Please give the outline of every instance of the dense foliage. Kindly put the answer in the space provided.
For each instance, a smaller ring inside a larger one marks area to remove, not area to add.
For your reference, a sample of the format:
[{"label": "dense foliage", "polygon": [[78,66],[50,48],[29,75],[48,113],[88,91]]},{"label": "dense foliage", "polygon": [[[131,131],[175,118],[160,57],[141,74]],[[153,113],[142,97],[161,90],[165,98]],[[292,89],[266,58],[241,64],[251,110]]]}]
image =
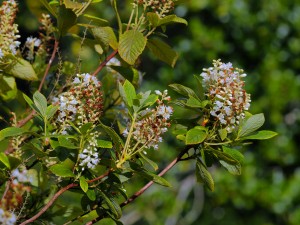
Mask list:
[{"label": "dense foliage", "polygon": [[[240,146],[252,139],[265,139],[275,136],[274,132],[266,131],[254,132],[264,124],[264,114],[251,115],[247,112],[251,98],[244,89],[244,72],[228,63],[216,61],[199,76],[203,67],[215,58],[222,57],[235,62],[241,59],[227,54],[230,44],[220,39],[235,32],[218,30],[218,20],[226,24],[226,3],[221,8],[212,1],[206,4],[194,1],[178,6],[175,12],[180,15],[186,14],[189,4],[193,10],[189,10],[194,18],[188,19],[191,33],[194,37],[182,37],[172,33],[173,23],[187,24],[186,20],[172,14],[173,1],[162,1],[164,8],[155,1],[137,1],[135,6],[130,4],[123,10],[113,1],[111,6],[105,2],[93,1],[82,4],[66,1],[41,2],[53,16],[51,20],[49,16],[43,15],[40,39],[30,37],[19,51],[17,28],[13,26],[14,38],[4,36],[9,42],[9,48],[1,48],[2,79],[6,86],[1,86],[2,115],[7,122],[3,127],[12,126],[1,131],[2,149],[5,154],[1,154],[2,176],[7,182],[2,184],[3,200],[7,194],[18,193],[18,203],[6,203],[6,213],[16,209],[20,221],[32,218],[44,205],[49,206],[38,220],[62,223],[71,220],[75,223],[108,217],[118,220],[121,215],[120,208],[131,202],[130,193],[136,191],[137,175],[165,186],[170,184],[161,177],[163,173],[156,175],[148,165],[155,169],[159,168],[152,160],[160,162],[160,168],[179,153],[177,159],[184,167],[195,168],[198,181],[203,182],[211,191],[216,187],[207,168],[216,160],[232,174],[240,174],[244,156],[240,153]],[[166,205],[161,212],[157,212],[148,218],[149,223],[163,223],[165,217],[169,224],[174,224],[181,216],[171,217],[183,209],[182,224],[192,223],[200,214],[186,208],[174,206],[173,212],[167,210],[173,203],[165,198]],[[143,53],[146,48],[157,58],[173,67],[178,58],[177,54],[167,43],[172,41],[163,36],[167,33],[179,43],[177,48],[184,54],[175,70],[164,67],[158,72],[154,63]],[[163,142],[157,154],[148,148],[158,148],[157,144],[162,141],[161,135],[169,128],[172,113],[174,117],[172,123],[173,137],[169,136],[169,147]],[[224,192],[237,194],[243,188],[237,183],[232,190],[216,191],[216,201],[225,202]],[[154,95],[148,89],[156,90],[159,85],[162,90],[175,81],[182,84],[173,84],[169,87],[178,93],[172,99],[173,108],[169,106],[170,98],[167,91],[155,91]],[[178,187],[187,185],[191,191],[193,184],[185,171],[179,180]],[[102,12],[109,21],[84,13],[89,3],[96,3],[87,8],[94,12]],[[219,219],[232,214],[224,212],[224,208],[217,207],[212,215]],[[197,7],[203,10],[203,18],[213,24],[197,20],[193,12]],[[188,190],[182,199],[192,198],[188,202],[198,201],[200,189],[190,196]],[[245,61],[242,67],[255,71],[251,63]],[[239,182],[237,178],[226,177],[223,182]],[[145,204],[143,211],[152,214],[150,204]],[[258,113],[260,104],[251,104],[251,108]],[[77,45],[77,52],[69,46],[70,40]],[[52,65],[59,43],[58,60]],[[205,11],[211,7],[218,10],[216,14]],[[246,175],[251,183],[256,181],[246,171]],[[12,122],[8,122],[10,111],[14,112]],[[142,86],[142,92],[135,91],[146,80],[146,85]],[[208,204],[205,215],[212,217]],[[26,102],[34,111],[26,112]],[[249,162],[254,157],[250,154],[245,160]],[[162,195],[154,200],[161,204]],[[151,80],[155,80],[154,88],[150,87]],[[248,167],[259,168],[259,163]],[[218,179],[218,170],[212,170]],[[140,71],[146,70],[147,74],[143,76]],[[140,209],[129,208],[133,213]],[[28,120],[20,120],[29,114]],[[101,60],[92,60],[91,55]],[[149,202],[147,197],[140,202]],[[236,200],[239,205],[244,200]],[[177,183],[171,178],[174,187]],[[115,18],[110,17],[114,11]],[[33,112],[37,113],[32,120]]]}]

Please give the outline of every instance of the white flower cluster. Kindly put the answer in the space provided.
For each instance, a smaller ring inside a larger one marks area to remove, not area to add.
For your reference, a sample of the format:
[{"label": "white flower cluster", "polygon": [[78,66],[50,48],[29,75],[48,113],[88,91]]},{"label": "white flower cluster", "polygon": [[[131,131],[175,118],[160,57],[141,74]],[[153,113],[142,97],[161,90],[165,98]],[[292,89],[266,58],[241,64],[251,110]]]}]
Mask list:
[{"label": "white flower cluster", "polygon": [[0,59],[2,59],[5,54],[11,54],[16,55],[17,51],[18,46],[19,48],[20,42],[16,40],[20,37],[18,29],[18,25],[14,23],[15,17],[16,17],[17,7],[17,3],[13,0],[8,0],[10,1],[5,1],[3,2],[1,7],[0,8],[0,41],[1,39],[0,46]]},{"label": "white flower cluster", "polygon": [[13,184],[18,184],[19,182],[23,183],[27,182],[31,182],[32,180],[29,178],[27,169],[25,167],[20,170],[17,168],[12,171],[11,175],[13,179]]},{"label": "white flower cluster", "polygon": [[213,107],[209,114],[216,118],[220,122],[221,126],[225,128],[228,132],[232,132],[239,123],[239,121],[245,117],[244,112],[249,109],[251,100],[249,95],[244,89],[244,81],[241,79],[246,76],[243,70],[237,68],[233,68],[231,63],[223,63],[219,60],[213,60],[213,67],[206,69],[202,69],[205,71],[200,75],[203,79],[203,84],[207,91],[206,96],[212,101]]},{"label": "white flower cluster", "polygon": [[101,85],[97,78],[87,73],[85,74],[77,74],[73,81],[72,86],[68,92],[64,92],[57,97],[53,98],[52,105],[59,105],[58,114],[55,123],[60,125],[62,128],[62,134],[66,134],[67,130],[70,126],[67,122],[73,122],[80,127],[84,124],[89,122],[93,122],[97,121],[102,112],[103,105],[102,92],[100,91]]},{"label": "white flower cluster", "polygon": [[100,160],[99,155],[97,151],[97,138],[99,135],[98,131],[90,134],[90,137],[88,137],[88,141],[85,147],[81,153],[80,152],[79,157],[81,161],[79,165],[80,167],[81,165],[83,171],[85,168],[86,167],[90,169],[92,169],[98,164]]},{"label": "white flower cluster", "polygon": [[174,9],[174,4],[173,0],[136,0],[135,4],[143,5],[144,9],[144,10],[152,12],[154,12],[161,18],[165,17],[168,14]]},{"label": "white flower cluster", "polygon": [[[154,92],[161,98],[157,100],[158,105],[154,110],[147,109],[140,115],[141,119],[136,121],[132,135],[132,136],[136,143],[138,143],[144,147],[142,148],[149,148],[153,147],[154,149],[158,149],[158,143],[162,141],[162,134],[165,133],[170,125],[169,121],[171,114],[172,116],[173,111],[172,107],[164,105],[164,101],[170,101],[170,97],[166,95],[169,93],[165,90],[162,94],[159,90]],[[123,132],[123,136],[128,137],[128,128]],[[131,124],[128,125],[131,126]]]},{"label": "white flower cluster", "polygon": [[35,47],[39,47],[41,44],[41,40],[37,38],[29,37],[28,37],[25,43],[25,47],[28,49],[26,59],[29,60],[33,60],[34,58],[34,51],[35,53],[34,49]]},{"label": "white flower cluster", "polygon": [[1,208],[0,209],[0,224],[7,225],[15,225],[17,221],[17,217],[13,212],[5,211]]}]

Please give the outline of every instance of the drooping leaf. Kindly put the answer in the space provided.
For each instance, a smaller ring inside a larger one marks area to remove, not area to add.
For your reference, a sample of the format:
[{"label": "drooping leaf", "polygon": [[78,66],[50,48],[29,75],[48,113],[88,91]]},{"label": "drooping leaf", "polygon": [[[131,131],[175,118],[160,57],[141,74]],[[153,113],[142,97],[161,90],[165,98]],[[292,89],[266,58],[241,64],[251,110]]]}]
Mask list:
[{"label": "drooping leaf", "polygon": [[200,183],[204,183],[205,186],[209,188],[209,190],[214,191],[214,182],[212,177],[208,170],[206,168],[201,161],[198,160],[196,164],[196,173],[197,181]]},{"label": "drooping leaf", "polygon": [[110,198],[104,193],[104,192],[99,189],[98,188],[99,192],[99,193],[104,200],[107,206],[109,207],[110,211],[113,215],[115,219],[119,219],[122,215],[122,211],[119,205],[115,200],[116,199]]},{"label": "drooping leaf", "polygon": [[242,153],[235,149],[224,146],[222,146],[222,148],[223,152],[229,155],[234,159],[236,160],[241,164],[245,163],[244,162],[244,157]]},{"label": "drooping leaf", "polygon": [[162,18],[159,18],[159,17],[156,13],[152,12],[148,12],[147,14],[147,18],[152,26],[155,27],[156,27],[169,24],[170,23],[181,23],[186,25],[189,23],[184,19],[179,17],[173,14],[174,15],[168,15]]},{"label": "drooping leaf", "polygon": [[185,141],[186,145],[190,145],[202,143],[205,139],[207,136],[206,132],[205,132],[202,130],[196,128],[192,128],[194,129],[191,129],[187,132]]},{"label": "drooping leaf", "polygon": [[50,171],[54,174],[61,177],[75,177],[75,176],[72,171],[69,167],[63,164],[56,164],[50,167]]},{"label": "drooping leaf", "polygon": [[229,172],[234,175],[241,175],[241,166],[238,162],[238,164],[231,164],[225,161],[221,160],[218,162],[220,162],[222,166],[226,168],[228,171]]},{"label": "drooping leaf", "polygon": [[4,129],[0,131],[0,141],[1,141],[6,138],[8,137],[12,137],[21,135],[25,133],[26,132],[23,128],[13,127],[7,127],[9,128],[4,128]]},{"label": "drooping leaf", "polygon": [[33,80],[38,80],[38,78],[31,64],[27,61],[22,58],[13,56],[6,56],[11,58],[12,62],[9,66],[4,69],[4,71],[5,73],[21,79],[26,80],[35,81]]},{"label": "drooping leaf", "polygon": [[9,160],[6,154],[2,152],[0,152],[0,162],[2,162],[8,169],[12,168],[10,166],[10,164]]},{"label": "drooping leaf", "polygon": [[259,113],[261,114],[257,114],[253,115],[244,122],[242,123],[241,127],[238,132],[238,138],[241,137],[243,137],[257,130],[264,124],[265,120],[263,113]]},{"label": "drooping leaf", "polygon": [[126,31],[120,36],[119,47],[118,51],[122,59],[129,64],[132,65],[136,62],[137,59],[142,53],[143,52],[147,42],[147,38],[140,32],[136,30],[130,30]]},{"label": "drooping leaf", "polygon": [[248,139],[249,140],[264,140],[272,138],[278,135],[278,133],[271,131],[267,130],[263,130],[261,131],[255,132],[254,134],[246,136],[243,136],[242,139],[244,140]]},{"label": "drooping leaf", "polygon": [[80,184],[81,189],[85,192],[87,192],[88,188],[88,184],[85,178],[83,176],[79,178]]},{"label": "drooping leaf", "polygon": [[95,38],[99,44],[101,44],[102,47],[105,48],[109,46],[113,48],[115,51],[118,47],[118,42],[115,34],[112,28],[110,27],[94,27],[96,28],[92,28],[92,32]]},{"label": "drooping leaf", "polygon": [[172,67],[174,67],[178,58],[178,56],[177,52],[172,49],[169,45],[164,42],[157,39],[151,39],[147,41],[147,46],[150,50],[157,58],[166,63]]}]

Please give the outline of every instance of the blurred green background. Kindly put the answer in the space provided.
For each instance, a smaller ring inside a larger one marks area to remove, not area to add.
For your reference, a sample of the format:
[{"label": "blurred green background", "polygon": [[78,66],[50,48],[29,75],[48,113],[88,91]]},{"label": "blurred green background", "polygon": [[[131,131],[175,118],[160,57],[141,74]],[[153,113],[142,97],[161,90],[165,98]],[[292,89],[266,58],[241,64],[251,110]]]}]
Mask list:
[{"label": "blurred green background", "polygon": [[[156,60],[149,54],[143,55],[139,69],[145,73],[142,89],[163,90],[171,83],[179,83],[194,87],[192,74],[200,74],[203,68],[211,66],[212,60],[220,58],[224,62],[232,62],[234,66],[244,69],[248,75],[246,79],[246,89],[252,96],[252,104],[249,111],[253,114],[263,112],[266,118],[266,122],[263,128],[273,130],[279,133],[277,137],[268,141],[256,142],[243,150],[245,159],[242,175],[238,177],[233,176],[217,165],[211,169],[216,188],[213,193],[194,182],[194,164],[190,162],[180,163],[171,170],[166,177],[172,185],[171,189],[154,185],[142,196],[133,203],[125,207],[123,219],[125,225],[170,225],[251,224],[265,225],[278,224],[300,224],[300,156],[298,147],[300,140],[300,35],[300,1],[290,0],[255,1],[251,0],[187,0],[182,2],[176,9],[176,15],[183,17],[189,22],[189,26],[173,25],[167,29],[168,41],[181,55],[174,69]],[[29,36],[36,33],[38,25],[36,17],[44,10],[39,1],[21,1],[18,20],[20,32]],[[161,161],[160,169],[178,154],[171,139],[152,155],[156,160]],[[94,71],[98,62],[97,54],[91,49],[84,47],[80,53],[83,61],[82,72]],[[66,59],[76,61],[81,42],[66,37],[61,46]],[[105,0],[89,9],[89,13],[107,19],[115,23],[109,1]],[[129,18],[128,7],[131,1],[118,1],[124,18]],[[129,183],[128,186],[133,185],[131,192],[137,190],[142,184]]]}]

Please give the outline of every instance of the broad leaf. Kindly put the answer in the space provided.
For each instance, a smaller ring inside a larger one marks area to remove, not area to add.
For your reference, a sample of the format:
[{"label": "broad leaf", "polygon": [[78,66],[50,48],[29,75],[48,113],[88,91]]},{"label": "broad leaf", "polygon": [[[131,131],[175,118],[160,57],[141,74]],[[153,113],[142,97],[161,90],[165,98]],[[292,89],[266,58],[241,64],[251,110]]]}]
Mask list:
[{"label": "broad leaf", "polygon": [[123,33],[120,37],[119,48],[119,53],[122,59],[126,62],[131,65],[133,65],[137,59],[141,54],[143,52],[147,42],[147,38],[140,32],[136,30],[128,30]]},{"label": "broad leaf", "polygon": [[77,149],[78,147],[74,145],[72,141],[68,138],[63,136],[60,136],[59,138],[58,136],[59,146],[70,149]]},{"label": "broad leaf", "polygon": [[168,44],[157,39],[152,39],[147,41],[147,46],[150,50],[157,58],[166,63],[172,67],[174,67],[178,58],[178,56],[177,52],[172,49]]},{"label": "broad leaf", "polygon": [[75,25],[77,18],[76,14],[70,9],[68,9],[64,6],[66,5],[60,5],[59,8],[57,21],[59,34],[59,38],[62,36],[66,35],[69,29],[74,25]]},{"label": "broad leaf", "polygon": [[79,182],[80,180],[80,185],[81,189],[85,192],[87,192],[88,188],[88,184],[85,178],[84,177],[80,177]]},{"label": "broad leaf", "polygon": [[199,99],[192,96],[189,96],[189,98],[186,103],[186,106],[194,108],[202,108],[202,104],[200,100]]},{"label": "broad leaf", "polygon": [[119,85],[120,95],[122,96],[124,103],[130,107],[134,106],[133,105],[133,101],[136,97],[136,94],[134,86],[133,86],[127,79],[123,85]]},{"label": "broad leaf", "polygon": [[254,134],[247,136],[242,137],[243,140],[247,139],[252,140],[250,139],[260,140],[264,140],[272,138],[278,135],[278,133],[271,131],[267,130],[264,130],[256,132]]},{"label": "broad leaf", "polygon": [[227,130],[225,129],[219,129],[218,132],[220,137],[222,141],[227,137]]},{"label": "broad leaf", "polygon": [[113,147],[112,142],[104,140],[97,140],[97,147],[104,148],[112,148]]},{"label": "broad leaf", "polygon": [[241,127],[238,132],[238,138],[241,137],[243,137],[249,134],[250,134],[258,129],[264,124],[265,120],[264,116],[261,112],[260,114],[253,115],[244,122],[242,123]]},{"label": "broad leaf", "polygon": [[204,165],[203,164],[203,163],[198,160],[196,164],[196,174],[197,180],[199,183],[203,183],[212,191],[214,191],[214,183],[213,179],[211,175]]},{"label": "broad leaf", "polygon": [[115,34],[112,28],[110,27],[96,27],[92,29],[93,34],[98,43],[100,43],[103,48],[105,48],[109,46],[113,48],[115,51],[118,47],[118,42]]},{"label": "broad leaf", "polygon": [[121,74],[124,78],[128,80],[133,84],[136,86],[138,86],[140,77],[139,72],[137,69],[130,67],[116,66],[110,65],[109,67]]},{"label": "broad leaf", "polygon": [[54,174],[61,177],[75,177],[75,176],[72,171],[69,167],[63,164],[56,164],[50,167],[50,171]]},{"label": "broad leaf", "polygon": [[11,56],[12,63],[6,68],[4,70],[5,73],[21,79],[26,80],[31,80],[29,81],[37,80],[38,78],[31,64],[27,61],[22,58],[13,56]]},{"label": "broad leaf", "polygon": [[221,160],[218,162],[220,162],[222,166],[226,168],[231,174],[236,175],[241,175],[241,166],[238,162],[238,164],[231,164],[225,161]]},{"label": "broad leaf", "polygon": [[244,157],[242,153],[235,149],[230,148],[225,146],[222,146],[222,148],[223,152],[227,154],[232,157],[232,158],[236,160],[241,164],[245,163],[244,162]]},{"label": "broad leaf", "polygon": [[2,152],[0,152],[0,162],[2,162],[8,169],[12,168],[10,166],[10,164],[9,160],[6,154]]},{"label": "broad leaf", "polygon": [[16,78],[12,76],[8,76],[2,75],[4,76],[0,76],[0,84],[1,82],[0,89],[0,94],[1,98],[5,101],[8,101],[16,98],[18,92],[17,85],[15,79]]},{"label": "broad leaf", "polygon": [[49,105],[46,110],[46,114],[47,120],[51,119],[55,114],[57,111],[59,107],[60,106],[57,106]]},{"label": "broad leaf", "polygon": [[198,144],[203,142],[207,136],[207,134],[202,130],[196,128],[192,128],[194,129],[191,129],[187,132],[185,142],[186,145],[191,145]]},{"label": "broad leaf", "polygon": [[33,96],[33,100],[35,105],[38,110],[38,113],[40,113],[42,117],[46,117],[47,107],[47,100],[44,95],[43,95],[38,91],[36,91]]},{"label": "broad leaf", "polygon": [[170,23],[181,23],[186,25],[189,23],[184,19],[179,17],[173,14],[174,15],[168,15],[162,18],[159,18],[159,17],[156,13],[152,12],[148,12],[147,14],[147,18],[152,26],[155,27],[156,27],[169,24]]},{"label": "broad leaf", "polygon": [[26,132],[23,128],[13,127],[9,127],[7,128],[6,128],[0,131],[0,141],[1,141],[6,138],[8,137],[12,137],[21,135],[25,133]]}]

